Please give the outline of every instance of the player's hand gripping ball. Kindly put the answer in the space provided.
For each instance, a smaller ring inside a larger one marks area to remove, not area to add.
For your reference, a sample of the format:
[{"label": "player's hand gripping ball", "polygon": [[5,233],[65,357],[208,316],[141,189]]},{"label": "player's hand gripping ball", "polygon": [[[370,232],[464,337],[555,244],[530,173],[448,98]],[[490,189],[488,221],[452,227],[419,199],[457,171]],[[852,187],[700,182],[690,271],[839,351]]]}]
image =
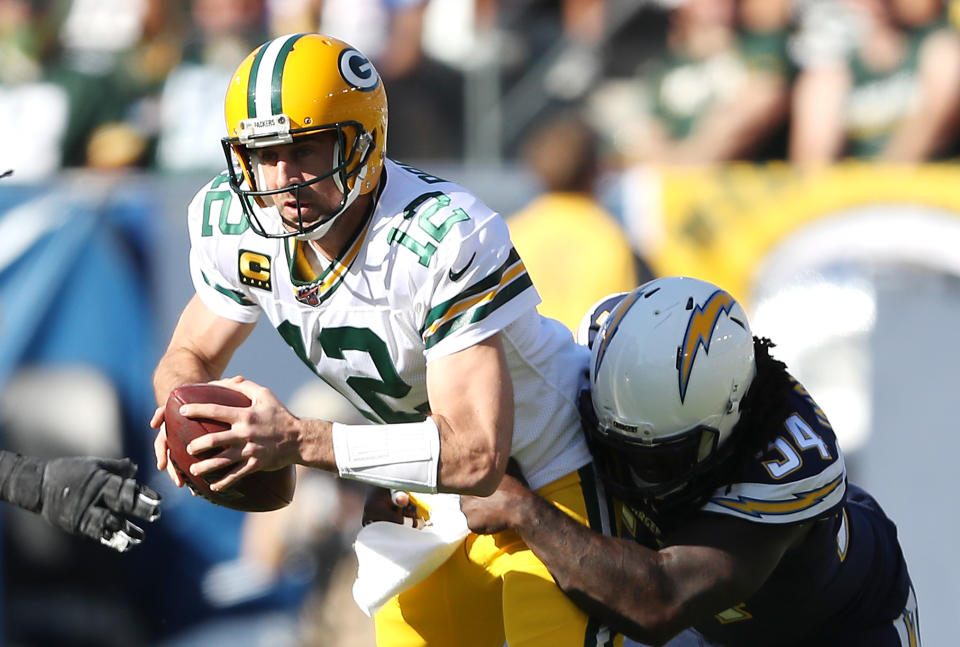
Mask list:
[{"label": "player's hand gripping ball", "polygon": [[186,447],[191,440],[205,434],[229,429],[229,424],[216,420],[187,418],[179,413],[180,406],[187,403],[214,403],[234,407],[247,407],[252,403],[243,393],[226,387],[208,384],[189,384],[178,387],[171,392],[166,402],[164,415],[167,445],[170,459],[186,483],[196,492],[214,504],[238,510],[252,512],[270,511],[284,507],[292,501],[296,485],[296,472],[293,464],[276,471],[258,471],[244,477],[227,489],[219,491],[211,491],[210,484],[221,479],[230,468],[198,476],[191,474],[189,468],[192,464],[216,454],[216,449],[194,456],[187,453]]}]

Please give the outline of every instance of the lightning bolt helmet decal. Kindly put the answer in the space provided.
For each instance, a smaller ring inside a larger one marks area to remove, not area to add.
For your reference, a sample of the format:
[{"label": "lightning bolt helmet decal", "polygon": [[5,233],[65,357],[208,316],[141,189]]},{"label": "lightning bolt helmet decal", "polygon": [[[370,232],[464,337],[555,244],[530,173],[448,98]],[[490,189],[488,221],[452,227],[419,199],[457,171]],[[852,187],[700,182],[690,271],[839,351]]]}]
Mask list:
[{"label": "lightning bolt helmet decal", "polygon": [[600,334],[598,340],[600,344],[596,356],[594,371],[598,370],[601,362],[611,341],[618,329],[619,325],[630,308],[644,293],[643,288],[638,288],[626,295],[625,295],[621,301],[617,304],[608,317],[602,328],[602,334]]},{"label": "lightning bolt helmet decal", "polygon": [[680,400],[684,400],[694,364],[699,350],[702,346],[704,354],[708,354],[714,331],[722,314],[729,315],[736,302],[727,292],[717,288],[702,305],[694,305],[690,316],[682,342],[678,348],[677,364]]}]

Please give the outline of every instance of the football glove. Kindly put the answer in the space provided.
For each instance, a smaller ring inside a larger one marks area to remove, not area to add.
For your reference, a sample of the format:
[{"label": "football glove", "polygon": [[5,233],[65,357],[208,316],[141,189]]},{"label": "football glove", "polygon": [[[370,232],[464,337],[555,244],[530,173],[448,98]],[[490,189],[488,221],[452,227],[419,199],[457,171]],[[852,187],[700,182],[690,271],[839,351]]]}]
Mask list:
[{"label": "football glove", "polygon": [[[3,481],[0,493],[5,500],[24,508],[39,513],[53,525],[70,533],[91,538],[119,552],[123,552],[143,541],[145,532],[129,520],[131,516],[151,522],[159,518],[161,497],[158,493],[133,479],[138,467],[129,459],[110,459],[91,457],[60,458],[47,461],[19,456],[15,456],[15,462]],[[10,456],[4,456],[3,462],[10,460]]]}]

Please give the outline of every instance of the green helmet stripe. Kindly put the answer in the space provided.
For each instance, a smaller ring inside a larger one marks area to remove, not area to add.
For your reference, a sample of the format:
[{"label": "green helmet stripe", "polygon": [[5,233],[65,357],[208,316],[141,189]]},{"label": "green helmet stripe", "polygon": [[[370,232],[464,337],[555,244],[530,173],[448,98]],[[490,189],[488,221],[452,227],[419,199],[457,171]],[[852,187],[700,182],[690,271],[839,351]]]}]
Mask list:
[{"label": "green helmet stripe", "polygon": [[252,64],[247,89],[247,106],[248,118],[262,118],[282,113],[282,74],[286,60],[296,41],[307,34],[296,34],[274,39],[264,44],[258,52]]},{"label": "green helmet stripe", "polygon": [[247,118],[252,118],[256,116],[256,83],[260,64],[267,51],[268,47],[270,43],[265,43],[259,50],[252,64],[248,81],[247,94]]},{"label": "green helmet stripe", "polygon": [[271,101],[271,114],[279,114],[283,112],[282,99],[282,78],[283,70],[287,57],[294,46],[295,42],[305,35],[301,33],[290,37],[283,45],[278,53],[273,69],[271,86],[272,90]]}]

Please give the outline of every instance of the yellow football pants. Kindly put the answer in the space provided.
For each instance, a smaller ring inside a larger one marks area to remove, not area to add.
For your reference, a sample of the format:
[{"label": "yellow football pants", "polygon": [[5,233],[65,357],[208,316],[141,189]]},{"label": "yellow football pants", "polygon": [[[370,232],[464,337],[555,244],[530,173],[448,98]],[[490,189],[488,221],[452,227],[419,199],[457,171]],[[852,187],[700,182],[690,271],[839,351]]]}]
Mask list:
[{"label": "yellow football pants", "polygon": [[[562,593],[543,564],[513,531],[490,535],[469,534],[463,544],[444,564],[423,581],[391,600],[375,615],[377,647],[503,647],[505,640],[510,647],[608,647],[615,644],[606,629],[583,613]],[[583,524],[599,527],[600,506],[591,466],[587,466],[539,489],[537,493]]]}]

